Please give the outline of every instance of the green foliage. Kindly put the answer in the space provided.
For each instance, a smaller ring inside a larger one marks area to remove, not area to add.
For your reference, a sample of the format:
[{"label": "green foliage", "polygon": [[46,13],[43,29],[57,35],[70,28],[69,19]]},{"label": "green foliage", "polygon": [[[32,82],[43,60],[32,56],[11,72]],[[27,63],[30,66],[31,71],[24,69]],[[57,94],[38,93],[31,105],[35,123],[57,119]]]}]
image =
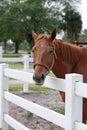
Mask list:
[{"label": "green foliage", "polygon": [[[38,1],[31,0],[27,0],[23,2],[19,1],[21,0],[16,0],[9,3],[4,3],[3,1],[3,5],[5,5],[0,8],[0,27],[0,41],[7,41],[8,39],[12,39],[15,43],[15,48],[16,48],[15,52],[18,52],[20,42],[27,40],[29,44],[30,48],[31,48],[33,43],[32,40],[32,36],[31,34],[32,30],[36,30],[38,32],[36,33],[43,32],[50,32],[55,26],[55,25],[58,25],[58,21],[57,16],[58,18],[58,13],[54,13],[59,11],[57,9],[56,10],[54,5],[54,9],[48,7],[50,6],[46,6],[46,3],[51,5],[52,1],[48,0],[48,2],[45,0],[36,0]],[[57,27],[59,26],[56,26]]]},{"label": "green foliage", "polygon": [[[60,19],[61,9],[62,5],[65,6],[66,1],[60,0],[28,0],[24,1],[18,0],[14,0],[10,1],[10,2],[5,0],[1,0],[0,3],[0,41],[4,41],[5,48],[6,50],[6,41],[9,39],[13,40],[15,44],[15,53],[17,53],[21,42],[22,44],[25,39],[28,43],[29,45],[29,49],[28,47],[29,51],[33,45],[32,35],[31,34],[32,30],[34,30],[38,33],[50,33],[53,28],[56,28],[58,32],[61,29],[59,25],[60,25]],[[73,2],[73,0],[67,0],[69,1],[67,2]],[[74,0],[74,1],[78,1],[76,0]],[[81,0],[78,0],[79,1]]]},{"label": "green foliage", "polygon": [[61,24],[61,27],[66,33],[67,40],[72,42],[73,41],[77,41],[82,28],[82,24],[81,17],[79,13],[80,12],[76,12],[67,2],[67,5],[64,9],[64,15],[62,15],[63,20]]},{"label": "green foliage", "polygon": [[80,33],[80,36],[79,41],[82,42],[87,42],[87,29],[85,29],[82,33],[81,35]]}]

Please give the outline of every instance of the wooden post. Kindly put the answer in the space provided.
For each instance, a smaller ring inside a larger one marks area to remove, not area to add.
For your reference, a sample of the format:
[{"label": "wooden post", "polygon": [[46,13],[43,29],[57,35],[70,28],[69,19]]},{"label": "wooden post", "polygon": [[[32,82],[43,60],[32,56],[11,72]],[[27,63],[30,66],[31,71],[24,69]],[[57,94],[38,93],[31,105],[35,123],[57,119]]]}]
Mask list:
[{"label": "wooden post", "polygon": [[4,118],[4,114],[7,113],[8,113],[8,103],[4,98],[4,91],[7,91],[8,89],[8,79],[4,74],[4,69],[9,67],[8,66],[7,64],[0,64],[0,128],[2,128],[2,130],[8,130],[8,125],[5,123]]},{"label": "wooden post", "polygon": [[66,94],[65,99],[65,110],[66,122],[66,126],[65,130],[74,130],[75,121],[80,122],[82,122],[82,98],[76,95],[75,92],[75,83],[80,81],[81,83],[83,79],[82,76],[83,75],[73,74],[67,74],[66,77],[66,86],[65,91],[66,89],[66,93],[65,96]]}]

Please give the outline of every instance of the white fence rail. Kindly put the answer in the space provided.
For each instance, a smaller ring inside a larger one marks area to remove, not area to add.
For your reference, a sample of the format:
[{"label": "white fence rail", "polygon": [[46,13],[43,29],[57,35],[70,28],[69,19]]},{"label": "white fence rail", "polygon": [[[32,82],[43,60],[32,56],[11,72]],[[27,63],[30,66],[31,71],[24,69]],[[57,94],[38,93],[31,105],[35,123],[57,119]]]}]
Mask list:
[{"label": "white fence rail", "polygon": [[8,92],[8,85],[9,77],[10,77],[14,78],[23,82],[29,83],[33,83],[32,77],[32,73],[11,69],[8,68],[7,64],[2,64],[4,65],[0,65],[0,128],[2,128],[2,130],[8,130],[8,124],[17,130],[30,130],[30,129],[24,126],[8,115],[8,101],[20,106],[26,110],[31,112],[57,125],[60,126],[66,130],[87,130],[87,125],[82,123],[82,98],[83,96],[87,98],[87,93],[86,95],[87,89],[87,84],[82,83],[82,75],[74,74],[68,74],[66,75],[66,79],[62,79],[54,78],[47,77],[45,83],[46,86],[51,88],[63,91],[66,93],[65,110],[65,115],[60,114],[54,111],[27,100]]},{"label": "white fence rail", "polygon": [[[7,58],[3,57],[0,57],[0,62],[5,62],[3,63],[10,62],[20,62],[24,64],[24,66],[23,70],[26,71],[32,71],[29,66],[31,65],[29,64],[33,62],[33,57],[30,57],[27,53],[27,55],[22,56],[24,57],[15,58],[11,58],[5,57]],[[23,92],[28,92],[29,84],[28,84],[24,82],[23,85]],[[10,80],[9,83],[12,84],[18,84],[23,83],[16,80]]]}]

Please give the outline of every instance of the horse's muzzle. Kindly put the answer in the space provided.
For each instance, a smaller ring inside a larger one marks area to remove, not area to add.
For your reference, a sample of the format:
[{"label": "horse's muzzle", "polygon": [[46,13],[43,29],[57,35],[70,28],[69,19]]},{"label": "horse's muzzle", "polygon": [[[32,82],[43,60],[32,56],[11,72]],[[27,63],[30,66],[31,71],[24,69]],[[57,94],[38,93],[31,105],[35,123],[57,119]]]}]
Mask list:
[{"label": "horse's muzzle", "polygon": [[36,76],[34,73],[33,77],[33,81],[34,80],[36,85],[43,85],[43,84],[45,80],[45,76],[46,78],[45,74],[42,73],[40,76]]}]

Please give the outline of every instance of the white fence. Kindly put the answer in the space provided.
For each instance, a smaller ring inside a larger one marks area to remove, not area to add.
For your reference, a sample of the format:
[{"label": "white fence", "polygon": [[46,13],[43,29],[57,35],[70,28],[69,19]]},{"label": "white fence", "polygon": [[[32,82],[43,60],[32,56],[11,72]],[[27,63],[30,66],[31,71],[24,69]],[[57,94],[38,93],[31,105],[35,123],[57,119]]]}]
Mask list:
[{"label": "white fence", "polygon": [[66,93],[65,110],[65,115],[60,114],[54,111],[39,105],[27,100],[13,94],[8,91],[8,82],[10,77],[13,78],[14,78],[23,82],[29,83],[33,83],[32,76],[33,74],[29,72],[20,71],[20,70],[9,69],[7,64],[4,64],[0,65],[0,128],[2,128],[2,130],[8,130],[8,124],[17,130],[31,130],[18,122],[9,115],[8,114],[8,101],[20,106],[26,110],[31,112],[57,125],[62,127],[66,130],[87,130],[87,125],[82,123],[82,97],[86,97],[87,99],[87,84],[83,83],[82,82],[82,75],[74,74],[67,74],[65,79],[61,79],[49,77],[47,77],[45,82],[44,86],[55,89],[63,91]]},{"label": "white fence", "polygon": [[[5,62],[3,63],[10,62],[14,62],[15,63],[16,62],[20,62],[24,64],[24,66],[23,70],[26,71],[32,71],[29,66],[29,64],[33,62],[33,58],[28,55],[23,55],[25,56],[17,58],[13,58],[5,57],[7,58],[3,57],[0,57],[0,62]],[[24,84],[23,87],[23,92],[28,92],[29,84],[25,83],[22,84]],[[16,80],[10,80],[10,82],[8,83],[13,84],[20,84],[20,82]]]}]

